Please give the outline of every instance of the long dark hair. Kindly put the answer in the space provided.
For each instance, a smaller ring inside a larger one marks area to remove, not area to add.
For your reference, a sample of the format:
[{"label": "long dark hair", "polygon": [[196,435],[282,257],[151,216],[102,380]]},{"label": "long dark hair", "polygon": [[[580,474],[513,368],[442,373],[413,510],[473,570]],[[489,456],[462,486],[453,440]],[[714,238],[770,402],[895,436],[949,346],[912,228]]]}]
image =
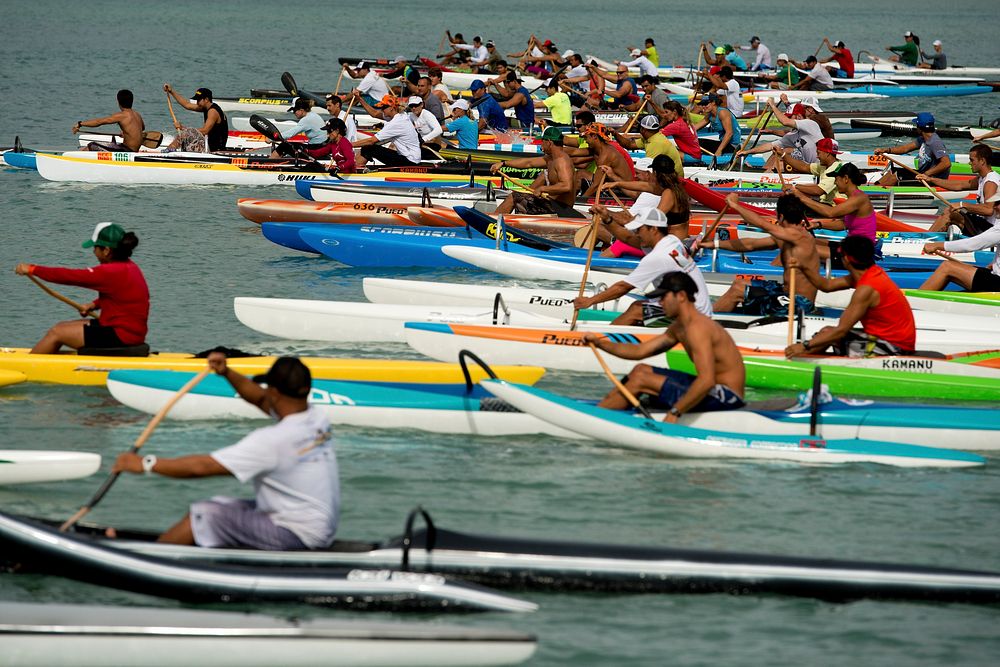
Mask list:
[{"label": "long dark hair", "polygon": [[690,215],[690,202],[687,192],[678,178],[675,170],[676,166],[673,159],[666,155],[660,154],[653,159],[651,167],[658,184],[664,188],[672,191],[675,201],[675,213]]},{"label": "long dark hair", "polygon": [[127,231],[118,244],[117,248],[111,248],[111,257],[112,261],[127,261],[131,256],[134,250],[138,245],[139,241],[135,233]]}]

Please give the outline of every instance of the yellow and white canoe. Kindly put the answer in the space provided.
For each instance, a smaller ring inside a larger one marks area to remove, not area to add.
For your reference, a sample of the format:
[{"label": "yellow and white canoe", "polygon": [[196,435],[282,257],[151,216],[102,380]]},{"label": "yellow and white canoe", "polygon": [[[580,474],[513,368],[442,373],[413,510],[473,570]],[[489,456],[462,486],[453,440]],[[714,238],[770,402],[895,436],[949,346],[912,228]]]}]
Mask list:
[{"label": "yellow and white canoe", "polygon": [[[164,370],[197,372],[205,368],[206,360],[184,353],[154,353],[146,357],[86,356],[69,353],[46,355],[29,353],[28,348],[0,348],[0,377],[8,373],[24,376],[22,381],[77,385],[104,385],[109,371],[121,369]],[[309,367],[314,377],[333,380],[402,383],[464,383],[464,375],[459,364],[423,361],[347,358],[303,357],[302,361]],[[501,379],[524,384],[535,384],[546,370],[536,366],[499,366],[492,368]],[[229,358],[228,365],[237,371],[247,376],[266,372],[277,357]],[[483,370],[473,364],[468,367],[474,382],[487,377]]]}]

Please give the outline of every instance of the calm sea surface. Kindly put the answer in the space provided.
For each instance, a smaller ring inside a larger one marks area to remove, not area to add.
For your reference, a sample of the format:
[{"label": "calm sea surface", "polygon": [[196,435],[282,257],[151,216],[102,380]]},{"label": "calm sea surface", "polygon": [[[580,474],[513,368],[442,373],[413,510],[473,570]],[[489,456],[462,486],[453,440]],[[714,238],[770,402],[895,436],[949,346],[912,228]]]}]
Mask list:
[{"label": "calm sea surface", "polygon": [[[170,82],[182,92],[209,85],[220,97],[245,94],[250,87],[279,87],[281,71],[290,70],[304,88],[332,89],[338,75],[337,56],[434,55],[444,28],[494,39],[503,51],[519,50],[530,31],[573,50],[611,58],[624,56],[624,47],[654,36],[664,63],[691,64],[699,41],[744,42],[757,33],[771,49],[802,59],[826,36],[877,53],[912,29],[929,44],[940,37],[953,64],[1000,66],[995,2],[771,2],[764,5],[728,0],[665,3],[640,0],[621,6],[588,0],[567,4],[514,1],[495,7],[428,0],[417,2],[54,2],[5,2],[0,46],[0,143],[9,145],[18,134],[28,147],[69,149],[75,120],[113,113],[115,90],[130,87],[149,128],[170,127],[161,83]],[[881,560],[1000,570],[1000,465],[957,471],[905,470],[863,465],[830,468],[679,462],[600,445],[537,437],[488,439],[345,427],[338,438],[344,494],[343,538],[377,538],[399,533],[407,510],[422,503],[442,526],[460,530],[659,545]],[[0,171],[3,214],[0,249],[0,345],[31,346],[53,322],[73,314],[11,271],[17,261],[85,267],[94,258],[79,246],[99,220],[113,220],[137,232],[142,242],[135,256],[152,287],[151,342],[157,349],[197,351],[219,344],[270,352],[416,358],[406,347],[384,344],[323,348],[264,338],[237,323],[231,301],[238,295],[363,300],[360,281],[365,274],[472,282],[493,279],[474,272],[358,270],[273,247],[234,208],[237,197],[262,195],[259,189],[232,187],[121,187],[47,183],[32,172]],[[906,664],[995,664],[1000,651],[998,610],[971,606],[864,602],[842,605],[775,597],[554,595],[531,594],[542,610],[529,616],[465,616],[454,622],[530,629],[541,637],[535,665]],[[136,439],[148,418],[120,406],[101,388],[25,386],[0,390],[0,444],[10,448],[83,449],[102,453],[106,465]],[[122,479],[91,517],[114,525],[164,528],[185,512],[188,502],[218,493],[247,493],[234,480]],[[49,578],[0,575],[0,599],[171,606],[176,603]],[[0,509],[61,518],[72,514],[100,484],[98,477],[75,482],[0,489]],[[146,448],[164,456],[209,451],[233,442],[254,427],[249,423],[167,423],[159,427]],[[945,123],[967,123],[1000,115],[996,94],[968,98],[841,103],[838,108],[931,110]],[[558,391],[596,396],[608,389],[602,377],[551,374],[543,384]],[[280,614],[330,614],[319,608],[273,605],[253,609]],[[274,186],[266,196],[295,198],[294,191]],[[968,143],[950,141],[951,150],[967,152]]]}]

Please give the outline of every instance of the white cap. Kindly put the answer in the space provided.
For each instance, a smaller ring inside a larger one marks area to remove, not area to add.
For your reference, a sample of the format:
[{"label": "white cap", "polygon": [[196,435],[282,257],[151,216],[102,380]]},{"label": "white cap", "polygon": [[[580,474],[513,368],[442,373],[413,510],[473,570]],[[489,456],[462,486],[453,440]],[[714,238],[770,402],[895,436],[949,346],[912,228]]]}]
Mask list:
[{"label": "white cap", "polygon": [[407,101],[407,106],[413,106],[418,105],[424,103],[424,99],[419,96],[410,96]]},{"label": "white cap", "polygon": [[633,56],[637,56],[641,55],[641,50],[637,49],[632,49],[629,54]]},{"label": "white cap", "polygon": [[779,53],[776,58],[778,61],[783,60],[787,62],[789,59],[786,53]]},{"label": "white cap", "polygon": [[400,55],[395,58],[395,62],[399,63],[402,62],[406,62],[407,58],[404,56]]},{"label": "white cap", "polygon": [[565,59],[567,59],[571,56],[576,55],[574,51],[572,50],[567,50],[562,53],[561,57]]},{"label": "white cap", "polygon": [[625,225],[625,228],[633,231],[643,226],[668,227],[668,221],[666,215],[657,208],[651,208],[640,212],[632,221]]},{"label": "white cap", "polygon": [[912,37],[913,35],[914,34],[910,31],[906,31],[903,36],[906,37]]},{"label": "white cap", "polygon": [[942,44],[941,40],[935,40],[932,42],[932,46],[941,46]]},{"label": "white cap", "polygon": [[804,97],[799,100],[799,102],[808,106],[812,107],[815,111],[819,112],[823,112],[819,105],[816,97]]},{"label": "white cap", "polygon": [[464,99],[460,99],[451,104],[451,109],[460,109],[465,111],[469,111],[469,103]]},{"label": "white cap", "polygon": [[660,129],[660,122],[657,116],[651,114],[643,117],[639,123],[640,127],[649,130],[656,130]]}]

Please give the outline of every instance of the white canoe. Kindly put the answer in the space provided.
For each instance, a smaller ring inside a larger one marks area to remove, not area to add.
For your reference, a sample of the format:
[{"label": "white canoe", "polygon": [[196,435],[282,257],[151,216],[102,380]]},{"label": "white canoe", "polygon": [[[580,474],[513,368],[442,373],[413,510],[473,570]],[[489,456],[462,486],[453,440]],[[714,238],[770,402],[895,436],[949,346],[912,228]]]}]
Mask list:
[{"label": "white canoe", "polygon": [[327,174],[243,168],[231,163],[221,163],[131,162],[129,153],[92,153],[92,157],[77,157],[39,153],[36,157],[38,171],[43,178],[53,181],[71,181],[93,183],[178,185],[212,185],[221,184],[244,185],[293,185],[298,180],[313,180],[329,178]]},{"label": "white canoe", "polygon": [[500,307],[495,313],[492,306],[457,306],[387,305],[377,303],[245,297],[235,297],[233,310],[241,323],[258,332],[285,339],[333,342],[404,342],[403,326],[406,321],[440,322],[463,324],[501,324],[515,326],[558,326],[559,320],[531,313]]},{"label": "white canoe", "polygon": [[67,451],[25,450],[0,450],[0,485],[6,485],[67,480],[86,477],[96,472],[100,468],[101,456],[95,453]]},{"label": "white canoe", "polygon": [[534,388],[497,381],[485,381],[484,386],[498,397],[521,409],[549,422],[616,446],[643,450],[674,457],[739,459],[761,461],[784,461],[810,464],[875,463],[904,467],[965,467],[985,464],[983,457],[957,451],[856,439],[850,440],[832,440],[817,436],[788,436],[739,432],[730,427],[722,430],[696,428],[646,419],[637,419],[631,415],[582,403]]},{"label": "white canoe", "polygon": [[[578,289],[549,289],[496,285],[449,283],[367,277],[362,281],[365,298],[374,303],[387,304],[433,306],[446,306],[451,305],[473,307],[491,306],[498,294],[507,307],[521,311],[558,319],[572,317],[573,310],[572,301],[578,294]],[[597,308],[614,311],[623,311],[638,298],[632,295],[625,295],[616,300],[598,304]],[[594,293],[592,288],[585,292],[589,295]]]},{"label": "white canoe", "polygon": [[332,666],[372,666],[515,665],[531,657],[536,647],[536,637],[519,632],[430,624],[361,621],[357,620],[284,618],[244,613],[163,608],[2,602],[0,606],[0,633],[3,637],[3,664],[7,667],[78,667],[143,666],[184,667],[207,664],[216,667],[271,667],[278,665],[327,667]]}]

